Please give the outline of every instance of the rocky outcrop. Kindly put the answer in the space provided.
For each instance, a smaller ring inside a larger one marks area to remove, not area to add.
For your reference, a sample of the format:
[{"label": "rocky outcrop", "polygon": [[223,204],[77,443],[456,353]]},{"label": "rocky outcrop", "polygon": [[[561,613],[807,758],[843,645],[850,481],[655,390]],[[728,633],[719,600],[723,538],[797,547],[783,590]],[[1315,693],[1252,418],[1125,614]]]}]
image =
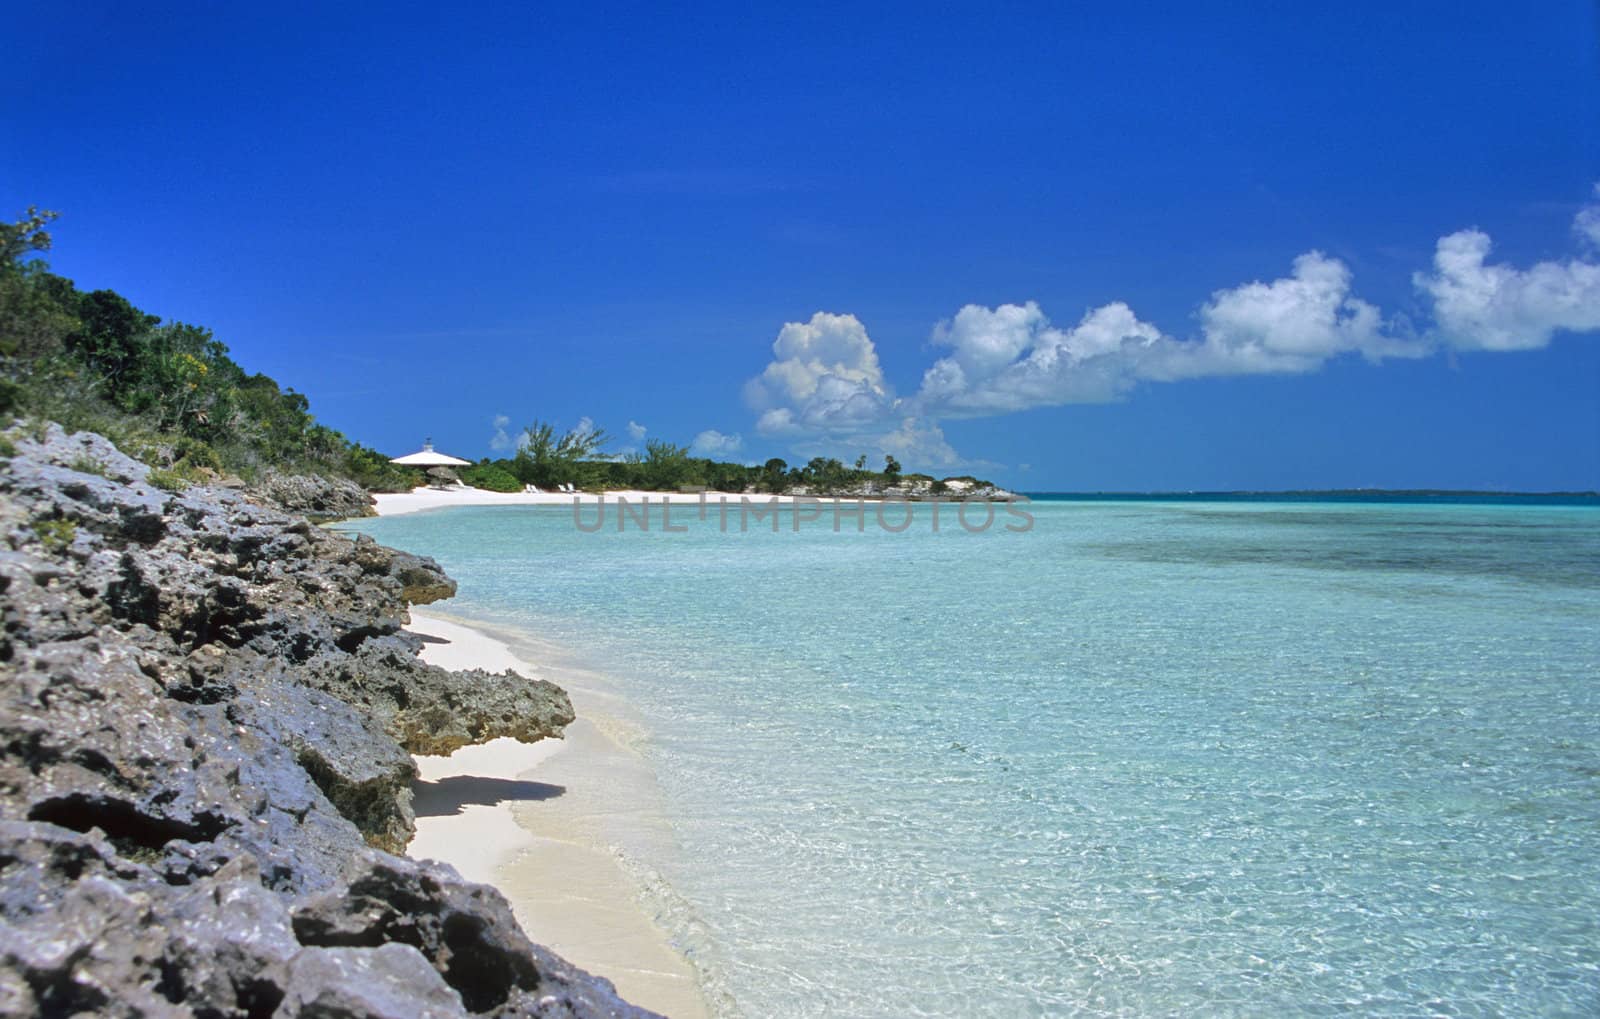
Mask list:
[{"label": "rocky outcrop", "polygon": [[514,674],[452,673],[420,662],[420,640],[403,630],[407,601],[449,596],[455,588],[434,562],[319,528],[220,488],[167,492],[150,484],[147,471],[100,438],[51,430],[39,440],[11,435],[18,452],[0,463],[0,1014],[556,1016],[640,1015],[605,983],[528,943],[496,891],[464,883],[449,867],[396,857],[413,834],[411,752],[439,753],[503,735],[528,740],[559,735],[573,715],[564,691]]},{"label": "rocky outcrop", "polygon": [[421,605],[453,597],[457,590],[456,582],[444,574],[433,560],[394,550],[384,549],[387,558],[383,566],[383,570],[402,584],[401,597],[410,604]]},{"label": "rocky outcrop", "polygon": [[940,500],[945,502],[978,501],[1011,501],[1019,498],[1016,493],[1000,488],[989,482],[954,478],[937,481],[925,478],[913,478],[889,486],[875,480],[824,491],[817,491],[806,485],[797,485],[784,488],[784,494],[791,496],[807,496],[826,499],[924,501]]},{"label": "rocky outcrop", "polygon": [[269,472],[249,488],[249,494],[259,503],[288,512],[306,516],[315,522],[371,516],[375,514],[372,496],[358,484],[351,480],[313,475],[293,475]]}]

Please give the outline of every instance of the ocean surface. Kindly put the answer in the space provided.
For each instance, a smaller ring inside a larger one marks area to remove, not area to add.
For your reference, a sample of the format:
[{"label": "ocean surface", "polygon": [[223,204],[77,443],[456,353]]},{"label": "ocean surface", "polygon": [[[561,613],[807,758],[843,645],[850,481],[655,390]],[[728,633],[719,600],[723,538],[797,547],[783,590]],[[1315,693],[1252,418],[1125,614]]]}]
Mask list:
[{"label": "ocean surface", "polygon": [[669,532],[612,514],[598,533],[593,508],[468,508],[358,522],[380,541],[436,557],[462,585],[448,612],[537,634],[605,667],[648,722],[648,744],[683,852],[647,865],[672,889],[667,921],[719,994],[754,1016],[1313,1015],[1600,1015],[1600,506],[1581,500],[1517,503],[1266,500],[1036,500],[1030,528],[1002,511],[990,528],[967,531],[947,506],[935,532],[926,506],[899,532],[851,517],[751,522],[675,506]]}]

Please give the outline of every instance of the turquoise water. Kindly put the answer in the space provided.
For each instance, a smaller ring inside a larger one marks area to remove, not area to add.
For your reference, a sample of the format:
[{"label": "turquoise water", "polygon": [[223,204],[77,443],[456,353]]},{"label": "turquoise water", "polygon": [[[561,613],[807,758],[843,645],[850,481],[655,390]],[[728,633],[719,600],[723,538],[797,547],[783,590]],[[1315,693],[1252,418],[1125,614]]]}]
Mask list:
[{"label": "turquoise water", "polygon": [[1035,502],[1032,531],[968,533],[957,526],[833,533],[826,518],[800,531],[729,533],[675,509],[688,534],[628,531],[578,532],[570,508],[482,508],[360,522],[385,543],[436,556],[462,584],[452,613],[527,629],[597,660],[619,677],[653,731],[649,746],[685,852],[662,871],[710,943],[711,980],[751,1016],[1282,1014],[1600,1014],[1600,510],[1591,507],[1270,502]]}]

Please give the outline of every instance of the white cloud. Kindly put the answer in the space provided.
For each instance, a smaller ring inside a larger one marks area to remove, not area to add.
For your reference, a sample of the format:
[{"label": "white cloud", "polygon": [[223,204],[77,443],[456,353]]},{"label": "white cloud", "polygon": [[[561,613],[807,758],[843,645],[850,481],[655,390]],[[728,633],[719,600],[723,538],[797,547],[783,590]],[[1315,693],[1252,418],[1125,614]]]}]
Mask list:
[{"label": "white cloud", "polygon": [[785,323],[772,347],[774,359],[759,376],[747,382],[745,389],[746,401],[759,412],[758,431],[771,436],[847,431],[881,419],[894,402],[885,382],[874,345],[856,316],[818,312],[807,323]]},{"label": "white cloud", "polygon": [[632,441],[637,442],[643,441],[647,433],[646,427],[632,420],[629,420],[626,427],[627,434]]},{"label": "white cloud", "polygon": [[818,312],[807,322],[785,323],[772,346],[774,359],[759,376],[746,383],[746,400],[758,411],[757,430],[764,436],[788,438],[795,442],[794,450],[807,456],[828,455],[852,461],[863,452],[876,462],[889,452],[908,465],[956,467],[968,463],[949,444],[936,421],[910,412],[885,381],[874,343],[856,316]]},{"label": "white cloud", "polygon": [[508,451],[514,447],[515,441],[507,430],[510,424],[510,417],[501,413],[492,418],[492,425],[495,430],[489,442],[490,449],[498,451]]},{"label": "white cloud", "polygon": [[693,455],[708,458],[727,457],[739,451],[743,444],[741,434],[725,434],[715,430],[708,429],[697,434],[691,443],[690,450]]},{"label": "white cloud", "polygon": [[1117,301],[1088,311],[1073,327],[1054,327],[1036,303],[989,308],[969,305],[934,330],[934,342],[954,349],[925,372],[917,403],[928,413],[970,415],[1012,412],[1038,406],[1109,401],[1123,396],[1140,381],[1166,381],[1222,375],[1311,372],[1340,354],[1359,353],[1371,359],[1422,354],[1426,348],[1409,338],[1405,327],[1383,322],[1376,307],[1351,295],[1351,275],[1344,263],[1313,251],[1296,258],[1290,276],[1216,291],[1200,309],[1201,337],[1180,341],[1139,318],[1127,304]]},{"label": "white cloud", "polygon": [[1375,347],[1381,334],[1377,308],[1350,295],[1351,272],[1343,263],[1313,250],[1296,258],[1291,275],[1268,283],[1256,282],[1217,292],[1201,311],[1204,339],[1196,360],[1198,374],[1300,372],[1315,370],[1330,356]]},{"label": "white cloud", "polygon": [[1198,344],[1178,344],[1168,361],[1166,352],[1142,374],[1154,380],[1229,374],[1296,373],[1318,370],[1328,359],[1353,352],[1376,362],[1386,357],[1413,357],[1426,353],[1426,347],[1413,339],[1406,323],[1385,322],[1377,308],[1351,294],[1352,275],[1343,262],[1311,250],[1295,259],[1291,275],[1268,283],[1256,282],[1216,292],[1200,311],[1203,340]]},{"label": "white cloud", "polygon": [[1577,214],[1573,225],[1574,231],[1585,241],[1600,250],[1600,182],[1594,186],[1594,200]]},{"label": "white cloud", "polygon": [[[1496,351],[1528,350],[1545,347],[1557,331],[1591,331],[1600,329],[1600,264],[1580,257],[1563,262],[1545,261],[1523,271],[1504,264],[1487,264],[1492,242],[1485,232],[1469,228],[1439,239],[1431,274],[1417,273],[1413,282],[1432,300],[1439,337],[1457,348]],[[1600,204],[1600,200],[1579,211],[1573,227],[1582,240],[1600,249]]]},{"label": "white cloud", "polygon": [[893,454],[904,464],[951,468],[969,464],[947,441],[942,430],[935,421],[914,417],[902,418],[893,430],[874,437],[881,452]]},{"label": "white cloud", "polygon": [[1065,330],[1052,325],[1036,303],[1004,305],[991,309],[969,304],[934,330],[934,342],[955,348],[950,356],[940,359],[926,371],[917,400],[926,411],[968,415],[1011,412],[1041,405],[1070,402],[1098,402],[1116,398],[1134,383],[1136,361],[1153,345],[1164,340],[1158,329],[1138,319],[1127,305],[1117,302],[1088,312],[1077,325]]}]

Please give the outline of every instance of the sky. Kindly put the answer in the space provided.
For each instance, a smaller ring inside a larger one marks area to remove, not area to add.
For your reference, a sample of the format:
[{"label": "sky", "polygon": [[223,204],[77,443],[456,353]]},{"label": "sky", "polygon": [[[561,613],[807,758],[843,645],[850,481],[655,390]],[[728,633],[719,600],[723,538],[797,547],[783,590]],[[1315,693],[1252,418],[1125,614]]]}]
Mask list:
[{"label": "sky", "polygon": [[219,5],[33,4],[8,12],[7,99],[0,106],[0,195],[14,217],[30,204],[60,211],[50,265],[85,288],[113,288],[155,315],[210,326],[240,362],[306,394],[320,420],[395,456],[432,440],[457,456],[502,455],[530,421],[605,427],[618,454],[663,439],[727,460],[895,455],[908,469],[977,474],[1029,492],[1349,487],[1600,490],[1600,46],[1593,2],[1212,3],[817,5]]}]

